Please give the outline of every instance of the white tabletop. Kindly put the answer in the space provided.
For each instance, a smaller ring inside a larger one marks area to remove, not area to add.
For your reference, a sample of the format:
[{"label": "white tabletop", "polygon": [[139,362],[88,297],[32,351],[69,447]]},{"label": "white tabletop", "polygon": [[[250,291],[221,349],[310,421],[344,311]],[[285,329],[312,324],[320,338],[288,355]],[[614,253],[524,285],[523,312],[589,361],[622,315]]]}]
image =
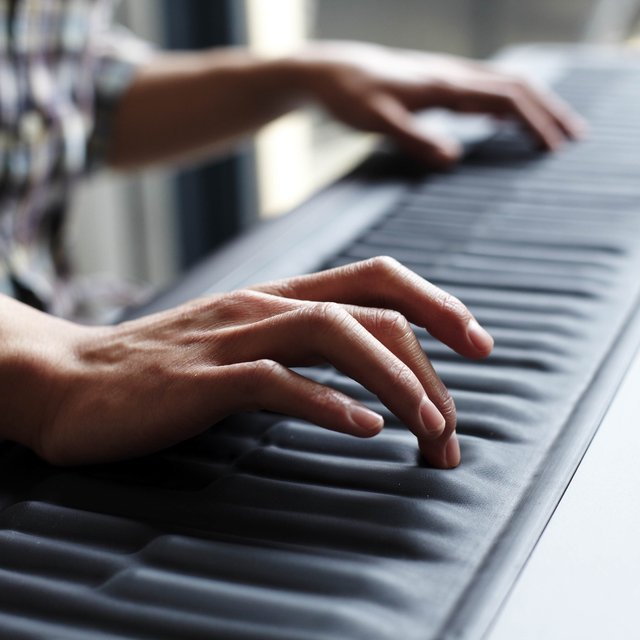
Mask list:
[{"label": "white tabletop", "polygon": [[640,638],[640,355],[636,354],[634,361],[572,481],[491,630],[487,635],[488,640],[548,640]]}]

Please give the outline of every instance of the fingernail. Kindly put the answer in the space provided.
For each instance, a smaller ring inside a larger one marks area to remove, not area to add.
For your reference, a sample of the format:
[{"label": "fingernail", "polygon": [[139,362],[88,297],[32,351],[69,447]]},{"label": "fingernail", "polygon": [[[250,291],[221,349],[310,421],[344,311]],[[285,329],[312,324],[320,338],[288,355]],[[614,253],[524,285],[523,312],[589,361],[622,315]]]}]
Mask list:
[{"label": "fingernail", "polygon": [[486,354],[490,353],[494,345],[494,340],[486,330],[481,327],[475,319],[471,319],[467,328],[469,339],[477,350]]},{"label": "fingernail", "polygon": [[445,446],[445,457],[448,468],[452,468],[457,467],[460,463],[461,457],[459,443],[458,438],[455,432],[453,432],[450,438]]},{"label": "fingernail", "polygon": [[378,414],[359,404],[352,404],[350,410],[350,417],[354,424],[364,433],[373,435],[382,429],[384,422],[383,418]]},{"label": "fingernail", "polygon": [[435,438],[441,435],[445,427],[445,419],[432,402],[425,396],[421,402],[420,407],[420,416],[424,428],[431,437]]}]

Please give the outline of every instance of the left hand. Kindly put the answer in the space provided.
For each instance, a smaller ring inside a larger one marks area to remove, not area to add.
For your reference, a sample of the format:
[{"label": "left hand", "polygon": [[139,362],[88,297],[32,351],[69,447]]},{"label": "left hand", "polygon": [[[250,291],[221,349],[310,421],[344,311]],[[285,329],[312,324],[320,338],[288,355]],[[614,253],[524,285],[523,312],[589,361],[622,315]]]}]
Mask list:
[{"label": "left hand", "polygon": [[[375,436],[383,426],[383,416],[343,393],[293,372],[290,367],[329,362],[367,388],[414,433],[425,459],[436,468],[452,468],[460,462],[455,405],[410,327],[410,321],[426,328],[432,335],[468,358],[486,358],[494,342],[461,302],[390,258],[379,257],[314,274],[268,283],[247,290],[209,296],[163,312],[110,327],[83,327],[52,317],[0,296],[0,328],[10,348],[0,351],[0,377],[5,393],[0,396],[0,436],[24,443],[53,464],[88,464],[147,454],[196,435],[228,415],[241,411],[266,409],[313,422],[320,426],[361,437]],[[36,394],[39,402],[28,402]]]},{"label": "left hand", "polygon": [[531,84],[522,78],[502,72],[486,64],[453,56],[391,49],[371,44],[327,42],[314,44],[296,56],[295,61],[301,69],[311,95],[337,119],[358,129],[389,135],[406,151],[428,165],[438,168],[447,168],[459,158],[461,151],[456,142],[421,130],[411,113],[416,111],[436,107],[447,108],[457,112],[490,114],[499,118],[513,118],[525,126],[545,150],[558,150],[565,140],[579,138],[586,129],[583,119],[558,97],[549,91]]}]

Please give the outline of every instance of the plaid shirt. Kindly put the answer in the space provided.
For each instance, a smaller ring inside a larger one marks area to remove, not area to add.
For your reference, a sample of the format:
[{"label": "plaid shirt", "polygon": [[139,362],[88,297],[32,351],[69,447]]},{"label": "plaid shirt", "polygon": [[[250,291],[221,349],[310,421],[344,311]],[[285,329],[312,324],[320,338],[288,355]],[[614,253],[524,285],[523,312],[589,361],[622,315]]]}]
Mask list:
[{"label": "plaid shirt", "polygon": [[78,298],[71,283],[70,270],[62,250],[63,221],[70,190],[76,180],[104,158],[113,108],[133,77],[134,66],[147,58],[149,49],[134,39],[109,27],[113,4],[108,0],[0,0],[0,291],[58,315],[71,316],[77,312]]}]

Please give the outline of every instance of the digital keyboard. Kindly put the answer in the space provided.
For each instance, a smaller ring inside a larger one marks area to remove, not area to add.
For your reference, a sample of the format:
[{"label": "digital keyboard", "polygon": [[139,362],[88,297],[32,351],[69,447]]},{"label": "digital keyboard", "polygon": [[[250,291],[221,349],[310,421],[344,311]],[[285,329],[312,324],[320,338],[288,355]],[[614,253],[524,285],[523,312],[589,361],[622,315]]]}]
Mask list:
[{"label": "digital keyboard", "polygon": [[589,138],[554,155],[537,153],[522,132],[509,127],[473,146],[464,162],[451,173],[425,175],[391,154],[375,154],[357,171],[282,220],[257,229],[212,258],[137,314],[163,309],[195,295],[387,254],[462,299],[495,339],[495,351],[487,361],[466,361],[416,327],[416,334],[457,403],[462,463],[456,470],[431,470],[419,457],[414,436],[367,390],[327,365],[306,369],[305,375],[348,393],[385,416],[385,431],[371,440],[360,440],[284,416],[262,413],[235,415],[196,438],[157,455],[123,463],[75,469],[52,468],[19,446],[4,442],[0,448],[0,636],[86,638],[380,639],[475,638],[484,635],[572,478],[640,342],[640,61],[628,55],[567,49],[555,54],[564,67],[556,89],[590,121]]}]

